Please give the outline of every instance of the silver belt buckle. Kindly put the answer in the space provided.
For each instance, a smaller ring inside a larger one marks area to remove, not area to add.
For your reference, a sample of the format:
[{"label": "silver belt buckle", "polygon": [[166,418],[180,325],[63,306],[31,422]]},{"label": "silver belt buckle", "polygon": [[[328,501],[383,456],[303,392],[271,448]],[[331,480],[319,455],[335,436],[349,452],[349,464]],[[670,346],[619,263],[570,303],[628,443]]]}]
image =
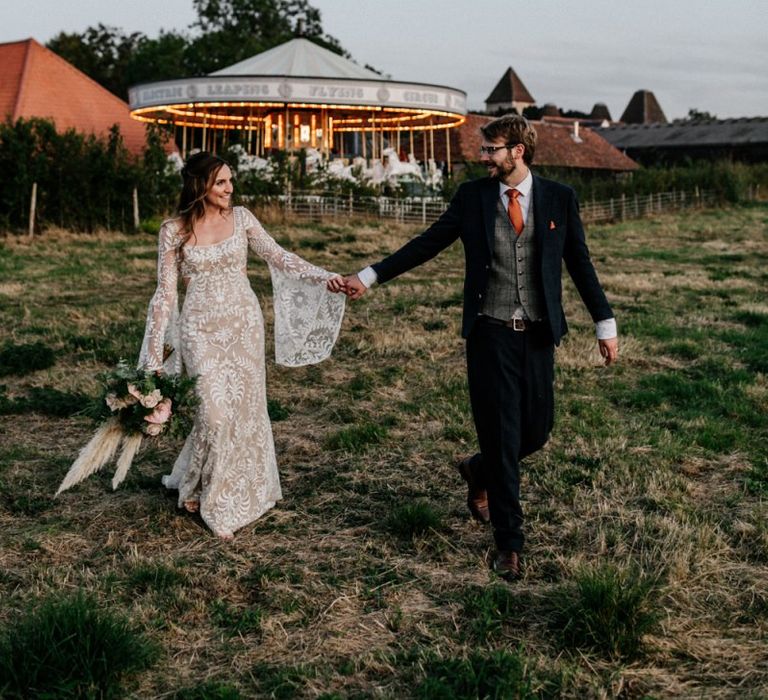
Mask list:
[{"label": "silver belt buckle", "polygon": [[516,317],[512,319],[512,330],[520,332],[526,330],[526,324],[525,320],[521,318]]}]

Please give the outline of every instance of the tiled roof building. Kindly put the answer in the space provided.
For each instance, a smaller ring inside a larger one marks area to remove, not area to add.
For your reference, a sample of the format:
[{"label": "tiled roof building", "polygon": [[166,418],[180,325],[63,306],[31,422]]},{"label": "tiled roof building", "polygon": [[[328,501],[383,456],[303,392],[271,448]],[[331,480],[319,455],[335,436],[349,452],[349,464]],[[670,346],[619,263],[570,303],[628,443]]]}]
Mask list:
[{"label": "tiled roof building", "polygon": [[507,111],[516,110],[520,115],[525,108],[536,104],[534,99],[513,68],[509,67],[486,100],[486,112],[493,113],[500,110]]},{"label": "tiled roof building", "polygon": [[635,170],[639,167],[633,160],[614,147],[594,130],[580,125],[578,121],[574,121],[569,124],[565,123],[560,124],[544,122],[534,122],[538,137],[538,141],[533,165],[540,165],[598,171],[625,172]]},{"label": "tiled roof building", "polygon": [[138,155],[144,149],[146,134],[144,125],[130,118],[128,105],[66,61],[33,39],[0,44],[0,119],[45,118],[53,120],[59,132],[72,128],[79,132],[105,137],[114,124],[118,124],[127,150]]},{"label": "tiled roof building", "polygon": [[[639,167],[632,159],[613,146],[595,130],[578,125],[576,120],[561,118],[557,121],[544,121],[532,122],[537,132],[538,142],[533,163],[534,167],[538,165],[608,172],[625,172],[634,170]],[[459,165],[465,162],[478,162],[481,140],[480,127],[494,118],[489,116],[469,113],[463,126],[450,130],[450,159],[453,164]],[[435,159],[439,162],[448,161],[445,134],[438,131],[434,137],[435,149]],[[423,144],[419,135],[415,145],[415,157],[422,158]]]},{"label": "tiled roof building", "polygon": [[653,92],[646,90],[639,90],[635,92],[621,117],[620,121],[629,124],[646,124],[657,123],[666,124],[667,120]]}]

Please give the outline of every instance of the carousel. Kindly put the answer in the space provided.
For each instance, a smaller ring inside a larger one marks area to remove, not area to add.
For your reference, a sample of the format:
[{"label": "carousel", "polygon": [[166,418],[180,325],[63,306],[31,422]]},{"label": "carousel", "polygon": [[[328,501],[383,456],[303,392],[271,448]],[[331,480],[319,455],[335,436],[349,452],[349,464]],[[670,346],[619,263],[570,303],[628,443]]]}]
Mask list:
[{"label": "carousel", "polygon": [[449,130],[463,124],[466,119],[466,92],[449,87],[389,80],[303,38],[297,38],[205,77],[161,81],[133,86],[128,93],[132,117],[140,121],[171,126],[182,158],[195,149],[215,151],[236,144],[252,157],[265,158],[276,151],[296,152],[303,150],[324,161],[383,163],[414,164],[417,159],[434,164],[435,138],[444,137],[450,162]]}]

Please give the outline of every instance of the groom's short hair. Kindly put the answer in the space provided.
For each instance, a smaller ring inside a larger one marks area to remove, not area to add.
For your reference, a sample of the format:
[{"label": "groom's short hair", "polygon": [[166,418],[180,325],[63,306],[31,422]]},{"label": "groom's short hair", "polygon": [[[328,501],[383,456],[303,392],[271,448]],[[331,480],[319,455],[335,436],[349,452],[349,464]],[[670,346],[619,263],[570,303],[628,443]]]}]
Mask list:
[{"label": "groom's short hair", "polygon": [[511,145],[522,144],[524,148],[523,159],[528,166],[532,163],[537,141],[537,134],[526,118],[517,114],[506,114],[480,127],[480,131],[485,139],[491,142],[503,139],[506,144]]}]

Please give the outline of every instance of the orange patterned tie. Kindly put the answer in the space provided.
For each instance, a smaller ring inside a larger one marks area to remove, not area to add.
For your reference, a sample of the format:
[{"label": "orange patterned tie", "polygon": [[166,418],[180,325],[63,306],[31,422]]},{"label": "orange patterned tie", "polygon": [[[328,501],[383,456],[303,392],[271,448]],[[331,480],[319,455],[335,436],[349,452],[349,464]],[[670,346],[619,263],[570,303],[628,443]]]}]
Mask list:
[{"label": "orange patterned tie", "polygon": [[517,189],[512,188],[507,190],[507,193],[509,197],[508,210],[508,215],[513,226],[518,236],[522,233],[524,226],[522,211],[518,198],[521,194]]}]

